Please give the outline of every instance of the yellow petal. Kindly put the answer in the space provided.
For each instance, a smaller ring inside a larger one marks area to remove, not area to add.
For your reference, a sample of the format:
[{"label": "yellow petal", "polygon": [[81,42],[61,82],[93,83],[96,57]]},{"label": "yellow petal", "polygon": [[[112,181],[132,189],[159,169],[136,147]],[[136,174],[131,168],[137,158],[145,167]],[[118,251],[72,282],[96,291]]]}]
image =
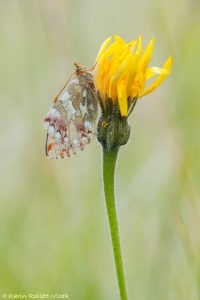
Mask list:
[{"label": "yellow petal", "polygon": [[152,38],[147,47],[146,48],[146,49],[142,57],[140,66],[143,71],[145,71],[150,61],[152,55],[154,44],[154,38]]},{"label": "yellow petal", "polygon": [[113,83],[115,84],[117,80],[121,80],[119,79],[126,74],[129,70],[133,64],[135,56],[132,55],[134,54],[130,54],[126,53],[123,57],[121,61],[117,62],[113,71],[113,77],[114,81]]},{"label": "yellow petal", "polygon": [[138,96],[139,92],[139,87],[137,85],[133,85],[131,89],[131,95],[130,95],[132,99]]},{"label": "yellow petal", "polygon": [[137,97],[141,92],[143,92],[145,84],[145,78],[144,73],[140,70],[137,74],[136,78],[135,78],[133,83],[130,89],[130,94],[127,95],[132,97],[131,98]]},{"label": "yellow petal", "polygon": [[156,67],[152,67],[148,69],[147,68],[145,76],[146,80],[151,78],[152,77],[157,75],[162,74],[168,75],[170,72],[170,71],[163,68]]},{"label": "yellow petal", "polygon": [[122,45],[126,45],[126,43],[122,38],[118,36],[114,36],[115,41],[120,44]]},{"label": "yellow petal", "polygon": [[136,53],[136,54],[140,56],[142,53],[142,36],[140,35],[137,42],[138,43],[138,47]]},{"label": "yellow petal", "polygon": [[119,51],[116,51],[114,56],[113,54],[112,57],[112,64],[110,67],[109,71],[107,75],[107,78],[104,84],[104,95],[105,93],[105,92],[111,89],[111,86],[109,89],[109,87],[111,84],[111,78],[114,79],[120,71],[121,70],[121,66],[126,62],[128,55],[129,57],[131,52],[129,48],[127,48],[127,44],[125,47],[120,47]]},{"label": "yellow petal", "polygon": [[114,46],[111,44],[106,51],[103,52],[105,53],[102,53],[100,61],[97,64],[94,70],[94,82],[97,90],[100,90],[102,96],[104,96],[103,91],[103,87],[109,71],[113,63],[113,60],[108,58],[112,55],[112,51],[110,49],[111,46]]},{"label": "yellow petal", "polygon": [[138,72],[138,66],[140,61],[140,57],[139,55],[135,55],[135,57],[133,61],[132,60],[132,64],[130,63],[131,68],[130,69],[128,78],[127,83],[128,93],[128,97],[130,94],[130,90],[133,83]]},{"label": "yellow petal", "polygon": [[111,36],[105,40],[100,48],[100,49],[97,56],[96,61],[97,62],[100,60],[103,53],[106,49],[112,38],[112,36]]},{"label": "yellow petal", "polygon": [[128,112],[128,104],[127,99],[126,86],[126,82],[122,81],[118,84],[117,88],[118,100],[118,101],[121,114],[122,118],[123,117],[127,116]]},{"label": "yellow petal", "polygon": [[127,48],[128,47],[133,51],[137,43],[137,41],[135,40],[132,41],[127,44]]},{"label": "yellow petal", "polygon": [[142,93],[139,96],[140,98],[148,94],[158,87],[165,79],[168,75],[170,72],[172,64],[172,56],[170,56],[167,60],[163,66],[163,70],[164,69],[169,72],[166,74],[160,74],[156,80]]},{"label": "yellow petal", "polygon": [[[129,89],[129,78],[131,75],[133,79],[134,75],[135,74],[136,74],[138,62],[138,56],[135,54],[131,54],[125,59],[124,63],[119,66],[118,71],[117,69],[114,75],[113,73],[113,76],[110,82],[109,91],[110,96],[112,97],[111,93],[112,93],[113,89],[113,87],[117,85],[119,81],[126,78],[126,86],[128,91]],[[114,93],[113,93],[114,96],[116,94]]]}]

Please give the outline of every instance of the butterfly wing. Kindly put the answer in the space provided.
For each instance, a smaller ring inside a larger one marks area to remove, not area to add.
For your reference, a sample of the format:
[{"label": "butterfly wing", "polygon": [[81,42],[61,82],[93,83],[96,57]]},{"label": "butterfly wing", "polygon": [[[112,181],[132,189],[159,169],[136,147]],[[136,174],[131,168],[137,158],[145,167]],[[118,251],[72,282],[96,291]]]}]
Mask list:
[{"label": "butterfly wing", "polygon": [[97,102],[94,87],[89,74],[82,75],[73,77],[57,96],[55,102],[44,120],[44,125],[47,131],[46,148],[46,154],[49,158],[53,159],[69,157],[84,149],[86,144],[89,144],[95,133],[95,125],[97,113]]}]

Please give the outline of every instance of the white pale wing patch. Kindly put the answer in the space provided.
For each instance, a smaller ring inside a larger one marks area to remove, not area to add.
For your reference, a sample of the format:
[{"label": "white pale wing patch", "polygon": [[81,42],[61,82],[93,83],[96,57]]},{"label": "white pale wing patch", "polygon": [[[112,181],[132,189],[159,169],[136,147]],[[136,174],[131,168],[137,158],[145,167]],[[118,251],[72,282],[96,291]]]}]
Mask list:
[{"label": "white pale wing patch", "polygon": [[59,100],[63,102],[63,103],[68,101],[70,99],[70,95],[67,90],[65,92],[60,95]]},{"label": "white pale wing patch", "polygon": [[55,102],[46,116],[44,120],[44,125],[47,131],[46,148],[46,154],[49,158],[53,159],[69,157],[84,149],[85,145],[89,144],[95,133],[96,118],[97,112],[97,101],[95,96],[95,92],[93,88],[93,83],[91,80],[91,75],[87,73],[84,73],[69,81],[65,88],[62,90],[56,98]]}]

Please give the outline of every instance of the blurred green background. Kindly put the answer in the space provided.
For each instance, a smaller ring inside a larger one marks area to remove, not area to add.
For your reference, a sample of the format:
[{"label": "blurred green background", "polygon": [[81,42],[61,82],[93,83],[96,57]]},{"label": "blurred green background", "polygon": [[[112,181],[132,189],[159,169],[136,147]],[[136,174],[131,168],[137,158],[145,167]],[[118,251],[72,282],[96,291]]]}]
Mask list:
[{"label": "blurred green background", "polygon": [[93,65],[98,49],[105,38],[112,34],[120,35],[128,41],[142,33],[145,46],[153,35],[156,41],[152,65],[161,66],[170,53],[174,58],[173,72],[160,88],[139,102],[130,118],[132,134],[129,144],[121,149],[117,170],[117,201],[120,221],[122,245],[130,299],[145,300],[193,300],[200,299],[200,157],[200,84],[199,80],[200,60],[200,0],[179,0],[175,1],[147,0],[134,1],[128,0],[95,1],[59,0],[0,0],[0,141],[0,293],[68,293],[71,300],[118,300],[118,293],[102,189],[101,166],[101,146],[95,141],[77,156],[63,161],[50,161],[45,157],[44,148],[46,133],[42,124],[43,118],[51,106],[53,97],[73,71],[73,62],[79,62],[89,66]]}]

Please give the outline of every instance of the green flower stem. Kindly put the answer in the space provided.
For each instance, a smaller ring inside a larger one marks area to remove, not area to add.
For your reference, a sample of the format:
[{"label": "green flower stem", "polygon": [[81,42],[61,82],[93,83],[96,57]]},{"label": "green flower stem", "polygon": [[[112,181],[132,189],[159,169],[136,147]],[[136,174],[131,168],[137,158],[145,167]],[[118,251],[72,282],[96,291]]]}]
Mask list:
[{"label": "green flower stem", "polygon": [[119,150],[114,150],[109,152],[104,149],[103,152],[103,177],[105,197],[110,229],[114,256],[118,282],[121,300],[128,300],[125,282],[125,278],[123,268],[123,264],[121,252],[119,230],[115,203],[114,188],[114,183],[115,169],[118,151]]}]

